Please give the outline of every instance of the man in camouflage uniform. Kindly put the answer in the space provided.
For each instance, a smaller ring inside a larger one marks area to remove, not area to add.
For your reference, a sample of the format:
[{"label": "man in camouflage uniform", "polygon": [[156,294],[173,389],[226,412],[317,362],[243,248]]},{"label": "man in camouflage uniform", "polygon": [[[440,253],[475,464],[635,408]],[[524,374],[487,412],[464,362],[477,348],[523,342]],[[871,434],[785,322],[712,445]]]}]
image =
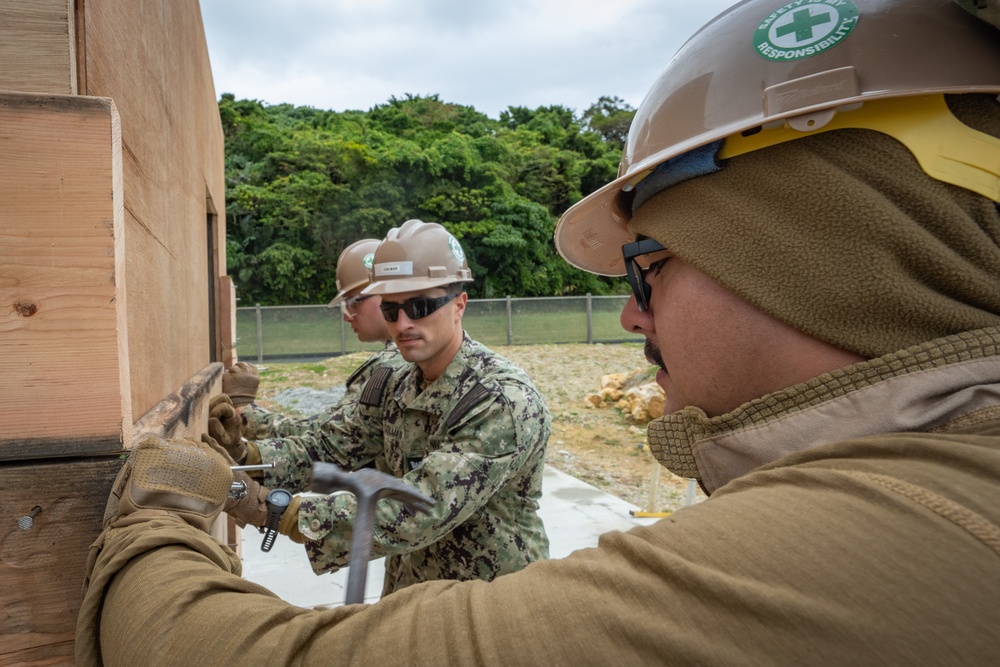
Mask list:
[{"label": "man in camouflage uniform", "polygon": [[[295,419],[263,409],[253,404],[257,387],[256,370],[250,365],[241,363],[228,370],[223,379],[223,393],[228,395],[236,409],[242,412],[242,432],[237,435],[236,422],[232,422],[233,438],[245,437],[252,440],[267,437],[314,434],[329,430],[336,432],[343,430],[342,415],[356,402],[362,388],[373,372],[382,367],[394,368],[406,363],[399,355],[379,306],[381,302],[379,295],[362,295],[362,290],[369,285],[369,276],[375,251],[381,241],[374,239],[363,239],[346,247],[338,259],[336,281],[338,293],[328,306],[333,307],[342,304],[344,321],[348,323],[361,343],[384,342],[384,347],[364,361],[347,379],[344,395],[337,405],[318,415],[305,419]],[[215,427],[213,435],[221,443],[228,437],[224,434],[217,435],[219,427]],[[246,449],[240,449],[235,458],[239,460],[246,455]],[[216,410],[215,419],[221,417]]]},{"label": "man in camouflage uniform", "polygon": [[[492,579],[548,557],[548,540],[538,513],[545,449],[551,428],[550,415],[541,396],[523,370],[465,335],[461,322],[468,297],[460,285],[473,279],[459,242],[439,224],[411,220],[389,233],[374,255],[373,282],[362,291],[362,296],[381,297],[381,310],[400,355],[408,362],[395,370],[379,366],[365,383],[358,400],[326,417],[319,429],[286,430],[281,436],[249,441],[249,462],[275,463],[275,468],[261,473],[262,488],[306,489],[314,460],[330,461],[350,471],[372,464],[403,479],[438,502],[432,513],[413,516],[400,502],[384,500],[378,506],[375,522],[373,557],[387,556],[384,595],[421,581],[441,579]],[[316,574],[346,566],[356,505],[353,496],[343,494],[327,496],[296,496],[283,516],[279,531],[304,544]],[[229,512],[240,520],[259,524],[263,514],[257,502]],[[249,413],[247,431],[257,432],[257,413]]]}]

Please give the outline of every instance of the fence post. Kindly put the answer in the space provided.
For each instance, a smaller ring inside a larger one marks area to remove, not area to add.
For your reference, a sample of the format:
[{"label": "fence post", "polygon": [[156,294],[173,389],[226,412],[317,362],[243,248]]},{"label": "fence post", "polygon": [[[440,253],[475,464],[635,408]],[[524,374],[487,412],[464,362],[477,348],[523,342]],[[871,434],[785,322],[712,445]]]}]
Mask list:
[{"label": "fence post", "polygon": [[263,364],[263,343],[262,326],[261,307],[258,302],[255,309],[256,317],[257,352],[257,360],[258,364]]},{"label": "fence post", "polygon": [[340,323],[340,330],[341,346],[340,351],[341,355],[346,354],[346,326],[345,319],[343,315],[343,303],[338,305],[338,311]]},{"label": "fence post", "polygon": [[696,495],[697,481],[692,478],[688,478],[684,506],[690,506],[696,502]]},{"label": "fence post", "polygon": [[507,331],[507,344],[508,346],[512,345],[513,336],[512,325],[512,303],[511,296],[507,294],[506,301],[506,309]]},{"label": "fence post", "polygon": [[591,293],[586,293],[586,313],[587,335],[586,341],[588,345],[593,343],[593,334],[592,311],[592,297]]}]

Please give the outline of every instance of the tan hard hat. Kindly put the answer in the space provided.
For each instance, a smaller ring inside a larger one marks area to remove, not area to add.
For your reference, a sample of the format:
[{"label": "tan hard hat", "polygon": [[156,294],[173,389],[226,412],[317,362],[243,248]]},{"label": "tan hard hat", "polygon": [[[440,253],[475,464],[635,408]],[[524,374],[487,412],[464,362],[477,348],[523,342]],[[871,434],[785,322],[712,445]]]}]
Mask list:
[{"label": "tan hard hat", "polygon": [[463,249],[457,239],[440,224],[413,219],[390,231],[375,252],[371,285],[364,289],[364,294],[386,294],[415,291],[461,282],[469,282],[473,280]]},{"label": "tan hard hat", "polygon": [[343,301],[346,294],[352,290],[367,285],[370,280],[370,272],[373,262],[374,254],[380,242],[378,239],[364,239],[355,242],[345,248],[342,252],[338,260],[336,275],[336,285],[339,292],[327,306],[334,307]]},{"label": "tan hard hat", "polygon": [[831,129],[859,127],[884,131],[908,146],[928,175],[1000,201],[1000,141],[960,124],[944,106],[943,93],[1000,92],[1000,37],[994,27],[978,20],[955,3],[938,0],[839,0],[835,3],[803,3],[799,0],[744,0],[717,16],[683,45],[641,103],[630,128],[617,179],[572,206],[559,221],[555,233],[556,249],[572,265],[600,275],[624,275],[621,246],[636,239],[626,228],[632,213],[628,193],[663,162],[724,139],[717,156],[723,159]]}]

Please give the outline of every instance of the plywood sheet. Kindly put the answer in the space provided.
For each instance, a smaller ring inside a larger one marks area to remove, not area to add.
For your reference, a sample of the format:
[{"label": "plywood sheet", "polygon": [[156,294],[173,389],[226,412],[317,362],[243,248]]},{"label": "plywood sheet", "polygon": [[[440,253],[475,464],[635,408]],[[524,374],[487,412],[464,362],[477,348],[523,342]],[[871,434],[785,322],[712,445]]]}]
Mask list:
[{"label": "plywood sheet", "polygon": [[74,34],[74,25],[71,0],[0,0],[0,90],[39,93],[72,94],[77,93]]},{"label": "plywood sheet", "polygon": [[118,116],[111,100],[94,98],[0,94],[0,251],[0,379],[9,390],[0,404],[0,460],[116,451],[128,446],[131,423],[124,290],[122,189]]}]

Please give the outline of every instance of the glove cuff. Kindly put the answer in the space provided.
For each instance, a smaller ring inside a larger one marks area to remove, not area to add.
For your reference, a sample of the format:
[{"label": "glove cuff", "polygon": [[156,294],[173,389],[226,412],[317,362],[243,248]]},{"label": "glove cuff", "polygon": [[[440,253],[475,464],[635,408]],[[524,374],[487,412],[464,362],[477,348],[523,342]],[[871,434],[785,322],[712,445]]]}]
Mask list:
[{"label": "glove cuff", "polygon": [[255,397],[255,393],[246,395],[236,394],[228,394],[235,409],[241,408],[254,402]]},{"label": "glove cuff", "polygon": [[301,544],[305,541],[303,536],[298,527],[298,512],[302,497],[295,495],[285,511],[279,523],[278,529],[280,533],[287,536],[294,542]]},{"label": "glove cuff", "polygon": [[256,442],[247,440],[245,443],[246,447],[246,452],[245,465],[259,465],[263,463],[262,456]]}]

